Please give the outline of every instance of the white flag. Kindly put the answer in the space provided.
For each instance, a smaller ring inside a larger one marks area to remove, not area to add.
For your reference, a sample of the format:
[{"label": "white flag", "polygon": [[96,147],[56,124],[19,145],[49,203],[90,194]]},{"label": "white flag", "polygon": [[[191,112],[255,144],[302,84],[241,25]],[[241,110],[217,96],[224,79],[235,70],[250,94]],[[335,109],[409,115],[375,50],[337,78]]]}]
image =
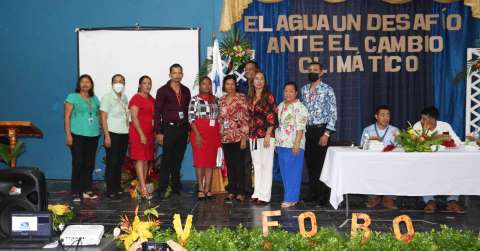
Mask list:
[{"label": "white flag", "polygon": [[212,80],[212,90],[214,95],[220,98],[223,94],[222,87],[222,82],[224,77],[222,61],[218,43],[217,39],[215,39],[214,42],[212,53],[212,61],[213,59],[211,73],[210,71],[209,76]]}]

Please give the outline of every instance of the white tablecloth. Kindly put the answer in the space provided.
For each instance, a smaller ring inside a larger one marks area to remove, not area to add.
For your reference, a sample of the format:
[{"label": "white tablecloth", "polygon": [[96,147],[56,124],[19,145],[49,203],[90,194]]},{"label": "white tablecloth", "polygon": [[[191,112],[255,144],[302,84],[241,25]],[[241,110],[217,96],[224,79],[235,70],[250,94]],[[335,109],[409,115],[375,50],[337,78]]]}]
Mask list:
[{"label": "white tablecloth", "polygon": [[330,203],[336,210],[343,199],[343,194],[366,194],[412,196],[433,195],[480,195],[480,151],[467,151],[455,150],[444,152],[425,153],[383,152],[364,151],[356,148],[346,147],[329,147],[321,175],[319,179],[331,188]]}]

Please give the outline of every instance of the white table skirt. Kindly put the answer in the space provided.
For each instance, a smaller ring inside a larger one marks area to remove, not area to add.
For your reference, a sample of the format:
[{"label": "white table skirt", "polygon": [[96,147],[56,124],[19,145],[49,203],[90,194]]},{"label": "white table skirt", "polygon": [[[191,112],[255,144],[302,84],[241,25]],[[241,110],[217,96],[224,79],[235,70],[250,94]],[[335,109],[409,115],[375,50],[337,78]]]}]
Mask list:
[{"label": "white table skirt", "polygon": [[343,194],[362,194],[385,195],[413,196],[434,195],[480,195],[480,151],[468,151],[454,150],[445,152],[423,153],[388,152],[379,152],[365,151],[349,147],[329,147],[327,153],[320,179],[324,183],[331,188],[330,203],[336,210],[343,199]]}]

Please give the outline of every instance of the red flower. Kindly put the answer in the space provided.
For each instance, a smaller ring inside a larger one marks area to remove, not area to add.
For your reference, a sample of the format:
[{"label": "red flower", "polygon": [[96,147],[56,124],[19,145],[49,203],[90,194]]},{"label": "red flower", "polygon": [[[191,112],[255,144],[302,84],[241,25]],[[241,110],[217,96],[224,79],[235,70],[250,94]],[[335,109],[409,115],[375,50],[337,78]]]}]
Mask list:
[{"label": "red flower", "polygon": [[390,145],[386,146],[383,150],[383,152],[389,152],[394,150],[395,149],[395,145]]},{"label": "red flower", "polygon": [[448,139],[450,140],[446,140],[442,142],[442,145],[446,147],[456,147],[456,145],[453,139]]}]

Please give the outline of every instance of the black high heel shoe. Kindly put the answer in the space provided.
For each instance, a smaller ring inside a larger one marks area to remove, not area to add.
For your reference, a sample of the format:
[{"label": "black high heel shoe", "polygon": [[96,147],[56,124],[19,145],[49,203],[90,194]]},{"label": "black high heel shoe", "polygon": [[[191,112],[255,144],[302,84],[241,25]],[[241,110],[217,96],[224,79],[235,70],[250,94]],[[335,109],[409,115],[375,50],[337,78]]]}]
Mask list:
[{"label": "black high heel shoe", "polygon": [[201,201],[206,199],[205,193],[201,191],[200,190],[197,194],[197,198],[200,202]]},{"label": "black high heel shoe", "polygon": [[210,200],[215,198],[214,194],[213,196],[211,192],[207,192],[206,194],[206,198]]}]

